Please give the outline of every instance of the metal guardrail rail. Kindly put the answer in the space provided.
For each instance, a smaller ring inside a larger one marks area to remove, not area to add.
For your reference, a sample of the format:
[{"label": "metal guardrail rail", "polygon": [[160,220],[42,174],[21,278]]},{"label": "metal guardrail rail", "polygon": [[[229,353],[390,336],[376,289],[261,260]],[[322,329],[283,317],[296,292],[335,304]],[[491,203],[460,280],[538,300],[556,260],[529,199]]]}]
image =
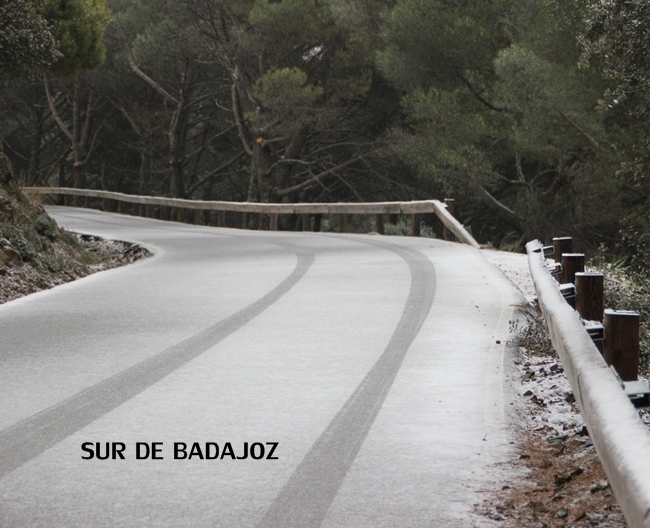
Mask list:
[{"label": "metal guardrail rail", "polygon": [[650,432],[642,422],[614,374],[608,366],[580,321],[578,315],[567,303],[562,296],[557,283],[552,277],[545,264],[542,244],[537,240],[526,245],[530,271],[542,312],[548,326],[554,348],[558,353],[591,438],[609,480],[611,486],[630,527],[637,528],[650,528]]},{"label": "metal guardrail rail", "polygon": [[463,243],[479,248],[479,244],[469,233],[460,222],[449,213],[446,205],[437,200],[429,200],[405,202],[339,203],[306,203],[284,204],[193,200],[135,195],[99,190],[92,190],[57,187],[26,187],[22,190],[29,194],[78,196],[90,198],[106,199],[135,204],[150,205],[195,210],[227,211],[245,213],[257,213],[273,215],[284,214],[409,214],[435,213],[447,228]]}]

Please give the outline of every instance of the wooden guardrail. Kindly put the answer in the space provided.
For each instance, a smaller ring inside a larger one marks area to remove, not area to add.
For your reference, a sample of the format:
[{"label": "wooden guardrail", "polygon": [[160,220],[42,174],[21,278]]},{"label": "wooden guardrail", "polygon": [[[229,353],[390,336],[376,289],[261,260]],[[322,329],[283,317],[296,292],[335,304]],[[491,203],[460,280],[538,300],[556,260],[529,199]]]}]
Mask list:
[{"label": "wooden guardrail", "polygon": [[611,486],[630,527],[639,528],[650,528],[650,432],[642,422],[617,378],[586,331],[578,314],[566,301],[558,284],[549,271],[544,256],[544,248],[540,242],[534,240],[526,245],[531,276],[537,292],[539,305],[548,326],[553,346],[559,355],[579,408]]},{"label": "wooden guardrail", "polygon": [[288,204],[212,201],[193,200],[135,195],[99,190],[92,190],[57,187],[26,187],[22,189],[26,194],[75,196],[108,200],[126,203],[194,210],[206,210],[224,212],[238,212],[245,215],[250,213],[267,214],[270,218],[269,224],[272,229],[277,228],[277,215],[286,214],[308,215],[319,214],[351,215],[358,214],[368,215],[407,214],[412,215],[413,234],[419,234],[415,228],[419,223],[416,214],[435,213],[446,228],[454,234],[459,241],[477,248],[480,247],[478,243],[460,223],[447,211],[447,205],[437,200],[428,200],[404,202],[340,203],[300,203]]}]

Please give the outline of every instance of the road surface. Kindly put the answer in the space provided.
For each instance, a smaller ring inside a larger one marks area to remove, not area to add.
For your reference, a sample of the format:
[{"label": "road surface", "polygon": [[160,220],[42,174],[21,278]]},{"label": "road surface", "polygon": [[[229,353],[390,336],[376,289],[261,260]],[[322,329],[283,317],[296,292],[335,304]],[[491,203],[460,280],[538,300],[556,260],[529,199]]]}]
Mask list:
[{"label": "road surface", "polygon": [[123,268],[108,271],[0,306],[0,526],[159,527],[377,527],[470,526],[477,521],[471,509],[490,491],[500,488],[510,475],[504,462],[513,456],[507,409],[514,396],[510,388],[507,355],[510,324],[521,294],[472,247],[424,238],[246,231],[193,226],[57,206],[49,211],[60,224],[72,230],[143,244],[156,256]]}]

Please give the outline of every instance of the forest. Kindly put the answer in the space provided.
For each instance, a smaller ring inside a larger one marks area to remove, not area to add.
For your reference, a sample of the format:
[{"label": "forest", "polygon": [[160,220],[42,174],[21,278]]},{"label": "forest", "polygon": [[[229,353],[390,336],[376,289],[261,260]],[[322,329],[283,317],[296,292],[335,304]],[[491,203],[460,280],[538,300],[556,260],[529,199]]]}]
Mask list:
[{"label": "forest", "polygon": [[0,0],[0,134],[3,149],[13,168],[1,183],[32,186],[66,186],[195,199],[272,202],[348,202],[456,198],[459,217],[480,241],[503,249],[520,250],[528,239],[573,235],[578,246],[643,272],[650,261],[650,182],[648,178],[650,97],[650,3],[640,0],[123,0]]}]

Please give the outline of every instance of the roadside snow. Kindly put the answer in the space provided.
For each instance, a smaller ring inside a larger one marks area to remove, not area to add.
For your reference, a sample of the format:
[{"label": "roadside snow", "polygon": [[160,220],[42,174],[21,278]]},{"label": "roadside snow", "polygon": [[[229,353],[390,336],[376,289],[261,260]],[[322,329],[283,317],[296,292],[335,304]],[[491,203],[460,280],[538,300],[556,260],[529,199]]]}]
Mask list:
[{"label": "roadside snow", "polygon": [[519,346],[515,365],[521,373],[520,382],[516,390],[519,395],[517,445],[519,457],[511,462],[514,468],[525,471],[526,476],[516,481],[504,483],[501,492],[484,500],[483,504],[477,506],[477,511],[488,519],[510,527],[529,526],[540,527],[596,526],[616,528],[623,528],[626,523],[609,485],[574,399],[573,394],[558,357],[549,345],[545,324],[538,314],[535,290],[529,273],[526,255],[485,249],[481,252],[487,260],[502,271],[522,292],[530,306],[526,307],[529,328],[519,328],[523,346]]},{"label": "roadside snow", "polygon": [[527,255],[494,250],[495,249],[482,249],[481,253],[489,262],[501,270],[515,285],[524,295],[527,301],[532,304],[536,297],[534,286],[528,268]]}]

